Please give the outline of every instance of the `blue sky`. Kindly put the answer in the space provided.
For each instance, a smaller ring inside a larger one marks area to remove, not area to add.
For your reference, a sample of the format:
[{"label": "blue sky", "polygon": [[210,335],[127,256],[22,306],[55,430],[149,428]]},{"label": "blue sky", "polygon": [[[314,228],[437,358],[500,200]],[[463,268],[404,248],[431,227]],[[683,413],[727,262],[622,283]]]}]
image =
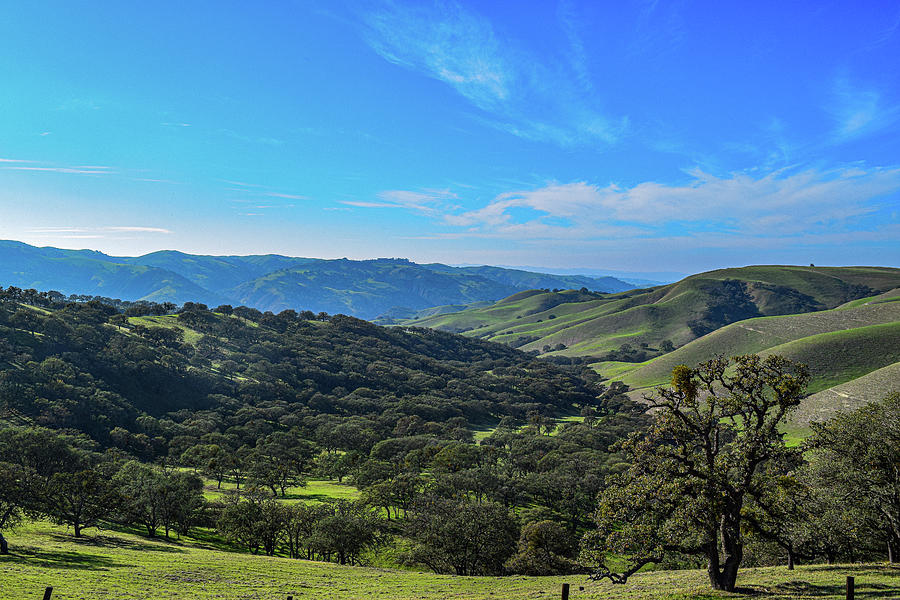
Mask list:
[{"label": "blue sky", "polygon": [[18,2],[5,5],[0,39],[0,238],[131,255],[165,248],[212,254],[276,253],[301,256],[367,258],[393,256],[425,261],[573,268],[692,272],[724,266],[767,263],[900,265],[900,6],[895,2],[555,2],[372,2]]}]

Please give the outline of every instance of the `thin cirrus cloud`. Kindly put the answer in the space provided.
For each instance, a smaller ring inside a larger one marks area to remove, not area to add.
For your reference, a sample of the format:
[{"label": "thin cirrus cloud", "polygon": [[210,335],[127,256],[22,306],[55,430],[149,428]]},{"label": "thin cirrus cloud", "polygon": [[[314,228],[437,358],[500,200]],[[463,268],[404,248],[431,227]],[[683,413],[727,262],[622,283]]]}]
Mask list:
[{"label": "thin cirrus cloud", "polygon": [[0,158],[0,170],[31,172],[44,172],[68,174],[91,175],[111,175],[117,173],[112,167],[96,165],[55,165],[37,161],[17,159]]},{"label": "thin cirrus cloud", "polygon": [[269,197],[285,199],[302,200],[309,200],[311,197],[307,196],[295,194],[275,192],[268,192],[264,194]]},{"label": "thin cirrus cloud", "polygon": [[552,183],[541,188],[503,193],[481,208],[460,213],[444,214],[443,223],[461,229],[459,235],[481,237],[576,239],[662,238],[668,235],[731,238],[797,236],[872,228],[871,224],[859,225],[857,220],[885,207],[885,200],[900,192],[900,168],[862,169],[850,167],[828,171],[808,170],[794,172],[776,171],[760,176],[741,173],[721,178],[697,169],[690,172],[691,180],[683,186],[646,182],[627,188],[611,185],[603,187],[585,182]]},{"label": "thin cirrus cloud", "polygon": [[[484,113],[475,118],[487,125],[528,140],[552,142],[564,146],[601,142],[613,143],[622,135],[628,124],[626,117],[611,118],[596,108],[584,88],[589,87],[589,77],[584,64],[584,51],[571,26],[567,32],[570,40],[578,41],[567,50],[572,55],[568,64],[546,61],[528,53],[513,40],[500,37],[487,19],[453,2],[400,7],[389,2],[364,16],[365,40],[385,60],[443,82]],[[572,15],[567,11],[562,24],[571,23]]]},{"label": "thin cirrus cloud", "polygon": [[445,189],[438,190],[431,189],[420,191],[396,190],[387,190],[378,194],[379,201],[356,201],[352,200],[340,201],[340,203],[348,206],[368,208],[399,208],[430,216],[437,216],[455,208],[449,202],[458,198],[457,194]]},{"label": "thin cirrus cloud", "polygon": [[826,108],[834,120],[834,138],[838,141],[846,141],[879,132],[895,124],[900,116],[900,105],[886,103],[881,92],[874,88],[854,85],[847,78],[841,77],[834,81],[831,101]]},{"label": "thin cirrus cloud", "polygon": [[28,234],[45,236],[63,239],[100,239],[116,235],[127,234],[173,234],[171,230],[159,227],[143,226],[107,226],[103,227],[45,227],[28,229]]}]

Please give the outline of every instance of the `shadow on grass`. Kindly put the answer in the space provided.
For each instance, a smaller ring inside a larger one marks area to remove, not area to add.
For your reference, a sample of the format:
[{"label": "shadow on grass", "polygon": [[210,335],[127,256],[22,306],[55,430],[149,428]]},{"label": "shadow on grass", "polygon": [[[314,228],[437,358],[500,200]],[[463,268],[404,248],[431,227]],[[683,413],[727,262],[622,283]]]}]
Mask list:
[{"label": "shadow on grass", "polygon": [[[837,598],[844,598],[846,591],[845,582],[834,584],[815,584],[805,581],[789,581],[761,589],[756,587],[748,588],[736,588],[736,592],[752,597],[765,598],[774,596],[782,597]],[[857,580],[855,587],[856,596],[862,598],[872,598],[897,599],[900,586],[889,585],[881,583],[869,583]]]},{"label": "shadow on grass", "polygon": [[127,539],[119,537],[102,535],[85,536],[78,538],[72,536],[60,534],[52,534],[51,538],[57,541],[92,547],[155,552],[182,553],[186,551],[176,546],[176,541],[154,538],[154,543]]},{"label": "shadow on grass", "polygon": [[3,559],[3,563],[19,563],[33,566],[56,569],[71,569],[95,571],[108,569],[127,565],[109,557],[74,551],[64,551],[56,550],[50,551],[29,547],[25,547],[16,550]]},{"label": "shadow on grass", "polygon": [[106,524],[106,529],[120,533],[130,534],[142,539],[140,540],[131,540],[112,537],[110,547],[119,547],[127,549],[144,550],[163,552],[188,552],[188,548],[197,548],[227,552],[246,552],[244,548],[232,543],[214,529],[199,527],[193,527],[188,535],[176,538],[166,538],[162,535],[152,538],[147,537],[145,529],[133,525],[113,524]]},{"label": "shadow on grass", "polygon": [[900,576],[900,564],[883,564],[876,567],[871,564],[854,565],[850,564],[831,565],[825,564],[815,564],[813,565],[804,565],[803,568],[809,571],[824,571],[829,572],[834,571],[843,572],[850,575],[855,573],[876,571],[880,572],[886,569],[891,571],[895,571]]},{"label": "shadow on grass", "polygon": [[190,535],[191,544],[193,547],[210,550],[235,553],[247,553],[246,549],[230,542],[220,534],[214,530],[195,528]]},{"label": "shadow on grass", "polygon": [[279,495],[277,499],[285,501],[324,502],[331,500],[335,500],[335,496],[322,493],[307,493],[303,494],[295,493],[289,493],[283,497]]}]

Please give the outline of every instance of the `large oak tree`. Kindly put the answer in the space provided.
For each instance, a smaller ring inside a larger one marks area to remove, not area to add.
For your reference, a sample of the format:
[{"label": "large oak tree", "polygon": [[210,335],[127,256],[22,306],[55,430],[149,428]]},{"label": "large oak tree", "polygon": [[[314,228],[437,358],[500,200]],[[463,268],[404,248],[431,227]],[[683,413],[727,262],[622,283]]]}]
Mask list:
[{"label": "large oak tree", "polygon": [[[598,527],[589,539],[599,566],[596,576],[621,583],[646,564],[662,562],[673,556],[704,556],[712,588],[733,592],[744,549],[742,511],[757,498],[764,497],[775,482],[771,466],[793,463],[789,455],[797,451],[786,446],[779,428],[790,411],[798,405],[809,377],[807,368],[778,356],[745,355],[730,359],[718,358],[693,368],[682,365],[674,368],[671,387],[660,387],[649,401],[654,420],[647,432],[633,436],[623,445],[633,464],[626,472],[612,476],[601,496],[595,518]],[[628,562],[624,572],[616,574],[602,564],[607,552],[619,555]]]}]

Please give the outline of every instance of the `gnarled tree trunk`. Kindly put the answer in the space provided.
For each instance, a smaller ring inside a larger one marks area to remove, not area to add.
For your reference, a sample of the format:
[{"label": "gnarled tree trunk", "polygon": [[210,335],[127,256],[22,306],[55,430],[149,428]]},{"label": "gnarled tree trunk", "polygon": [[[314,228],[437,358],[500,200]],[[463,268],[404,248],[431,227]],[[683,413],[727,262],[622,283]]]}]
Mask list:
[{"label": "gnarled tree trunk", "polygon": [[707,551],[708,559],[708,572],[713,589],[731,592],[735,590],[737,574],[743,557],[743,546],[740,529],[740,505],[736,504],[723,514],[719,528],[718,535],[721,545],[721,558],[719,551],[719,544],[712,542]]}]

